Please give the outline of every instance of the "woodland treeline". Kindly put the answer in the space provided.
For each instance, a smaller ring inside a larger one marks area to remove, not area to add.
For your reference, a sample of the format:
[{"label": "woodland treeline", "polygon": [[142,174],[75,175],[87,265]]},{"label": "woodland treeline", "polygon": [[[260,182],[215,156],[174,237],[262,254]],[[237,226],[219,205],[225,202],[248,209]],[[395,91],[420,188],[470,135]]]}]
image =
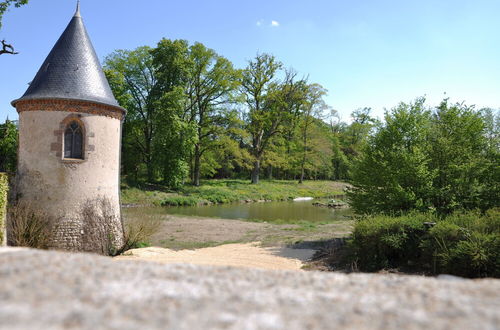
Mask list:
[{"label": "woodland treeline", "polygon": [[249,178],[255,184],[263,177],[277,179],[327,179],[348,180],[350,163],[359,155],[363,144],[376,122],[370,115],[369,107],[352,112],[352,124],[342,123],[336,112],[323,101],[328,91],[320,85],[311,82],[269,54],[257,54],[244,69],[235,68],[229,60],[200,43],[190,44],[186,41],[162,39],[155,48],[141,47],[134,50],[118,50],[105,58],[104,69],[114,93],[121,105],[128,110],[123,129],[123,173],[129,181],[142,181],[163,183],[171,187],[177,187],[188,181],[198,186],[201,178]]},{"label": "woodland treeline", "polygon": [[[256,183],[263,174],[266,178],[291,179],[312,178],[316,179],[345,178],[345,173],[333,174],[331,139],[333,132],[339,131],[339,122],[335,112],[326,105],[323,99],[327,91],[319,85],[310,83],[291,69],[287,69],[271,55],[259,54],[243,69],[236,69],[230,61],[199,43],[190,45],[184,40],[174,41],[163,39],[156,48],[140,47],[132,51],[120,50],[106,57],[104,64],[105,72],[115,95],[121,106],[128,110],[123,127],[122,173],[127,180],[134,182],[158,182],[175,188],[188,181],[198,185],[201,178],[251,178]],[[15,172],[17,140],[17,129],[11,121],[1,125],[0,148],[0,171]],[[354,123],[352,135],[355,141],[368,132]],[[354,112],[355,120],[364,122],[369,109]]]}]

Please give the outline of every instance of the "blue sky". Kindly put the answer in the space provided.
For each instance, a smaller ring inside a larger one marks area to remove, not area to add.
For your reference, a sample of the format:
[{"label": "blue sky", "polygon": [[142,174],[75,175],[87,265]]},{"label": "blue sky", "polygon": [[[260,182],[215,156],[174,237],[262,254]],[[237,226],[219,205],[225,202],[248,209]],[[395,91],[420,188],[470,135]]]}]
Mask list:
[{"label": "blue sky", "polygon": [[[238,67],[242,67],[258,52],[272,53],[286,65],[309,77],[309,81],[319,83],[329,90],[327,103],[339,111],[343,120],[348,120],[352,110],[364,106],[373,107],[375,115],[381,117],[385,108],[391,108],[401,101],[410,101],[425,94],[430,104],[437,104],[446,95],[453,101],[461,101],[481,107],[500,108],[500,0],[428,0],[412,1],[390,0],[257,0],[247,1],[241,0],[183,1],[161,0],[136,1],[128,0],[81,0],[82,16],[97,52],[101,60],[115,49],[132,49],[142,45],[154,46],[161,38],[186,39],[192,42],[199,41],[231,60]],[[17,118],[16,112],[10,105],[10,101],[22,95],[45,58],[73,15],[76,1],[70,0],[31,0],[29,4],[21,8],[14,8],[4,16],[0,37],[14,44],[20,55],[0,55],[1,84],[0,89],[0,123],[7,117]]]}]

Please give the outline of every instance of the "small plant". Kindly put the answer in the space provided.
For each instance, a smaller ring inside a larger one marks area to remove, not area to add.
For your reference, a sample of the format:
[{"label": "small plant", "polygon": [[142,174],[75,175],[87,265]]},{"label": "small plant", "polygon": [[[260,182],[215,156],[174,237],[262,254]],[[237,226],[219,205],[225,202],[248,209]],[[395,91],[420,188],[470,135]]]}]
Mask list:
[{"label": "small plant", "polygon": [[149,242],[152,236],[157,232],[161,225],[161,220],[156,217],[142,217],[127,222],[125,226],[125,243],[123,248],[120,252],[135,248],[141,248],[150,246]]},{"label": "small plant", "polygon": [[55,219],[29,202],[19,202],[15,205],[10,207],[7,225],[8,241],[8,245],[13,246],[27,247],[41,249],[48,249],[52,240],[53,231],[55,224]]}]

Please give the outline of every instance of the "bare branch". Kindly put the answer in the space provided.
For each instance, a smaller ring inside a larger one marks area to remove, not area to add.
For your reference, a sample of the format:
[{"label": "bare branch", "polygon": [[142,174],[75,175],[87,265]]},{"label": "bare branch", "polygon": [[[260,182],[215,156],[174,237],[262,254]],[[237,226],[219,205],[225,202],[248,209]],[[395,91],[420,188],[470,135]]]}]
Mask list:
[{"label": "bare branch", "polygon": [[0,55],[3,54],[18,54],[18,52],[15,52],[13,46],[9,44],[7,44],[5,40],[3,40],[1,41],[2,45],[2,49],[0,51]]}]

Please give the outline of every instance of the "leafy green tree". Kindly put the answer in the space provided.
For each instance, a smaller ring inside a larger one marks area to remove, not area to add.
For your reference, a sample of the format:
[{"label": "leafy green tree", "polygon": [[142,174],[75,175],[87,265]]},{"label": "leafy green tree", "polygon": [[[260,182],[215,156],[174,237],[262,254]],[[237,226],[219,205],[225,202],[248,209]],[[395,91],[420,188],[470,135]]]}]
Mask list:
[{"label": "leafy green tree", "polygon": [[428,137],[431,126],[431,113],[424,105],[425,100],[421,98],[410,104],[402,103],[385,114],[385,122],[369,140],[365,150],[359,159],[355,161],[352,176],[353,189],[348,193],[352,206],[357,212],[364,213],[400,212],[415,209],[425,210],[429,205],[428,200],[434,176],[434,172],[429,169],[428,165],[430,160],[427,152],[429,148]]},{"label": "leafy green tree", "polygon": [[29,0],[3,0],[5,1],[0,1],[0,29],[2,26],[3,15],[8,11],[9,7],[13,5],[17,8],[21,7],[23,5],[27,4]]},{"label": "leafy green tree", "polygon": [[193,152],[193,146],[196,140],[196,126],[193,119],[193,102],[188,97],[187,91],[190,80],[190,68],[192,64],[189,53],[189,46],[186,40],[171,40],[163,38],[152,51],[153,63],[157,80],[157,91],[160,101],[156,107],[161,110],[158,121],[159,125],[159,133],[155,143],[155,151],[158,166],[161,170],[164,183],[172,187],[177,187],[184,183],[189,174],[190,158]]},{"label": "leafy green tree", "polygon": [[305,173],[309,173],[309,177],[313,179],[332,179],[333,175],[333,166],[332,162],[333,154],[332,139],[329,125],[319,118],[313,118],[309,129],[308,138],[308,154],[305,169]]},{"label": "leafy green tree", "polygon": [[231,118],[228,113],[228,107],[234,99],[233,91],[234,93],[239,85],[239,71],[234,69],[231,62],[200,43],[196,43],[189,48],[189,69],[187,89],[186,93],[189,101],[190,115],[190,120],[196,124],[197,134],[194,146],[193,184],[199,186],[200,182],[202,158],[205,152],[219,148],[222,142],[220,138],[230,124]]},{"label": "leafy green tree", "polygon": [[488,163],[487,156],[488,142],[486,136],[486,126],[481,114],[472,107],[461,104],[449,105],[445,99],[437,108],[433,116],[433,123],[429,138],[429,147],[430,167],[435,173],[432,185],[432,204],[440,213],[449,213],[456,209],[463,208],[469,209],[478,207],[480,203],[480,197],[485,188],[486,183],[482,180],[484,172],[488,170]]},{"label": "leafy green tree", "polygon": [[462,104],[449,105],[446,99],[432,112],[424,106],[424,99],[420,98],[410,105],[402,103],[385,115],[385,123],[380,126],[376,134],[370,138],[361,158],[354,163],[353,178],[353,188],[349,193],[352,205],[360,213],[399,213],[414,209],[424,211],[431,209],[441,214],[448,214],[456,210],[480,208],[484,210],[499,205],[499,194],[498,149],[494,146],[496,142],[488,137],[495,136],[493,125],[488,126],[482,113]]},{"label": "leafy green tree", "polygon": [[343,136],[343,142],[344,153],[349,156],[350,156],[351,160],[357,157],[361,152],[365,144],[370,133],[377,122],[370,114],[371,112],[371,108],[366,107],[354,110],[351,115],[352,121],[350,125],[346,127]]},{"label": "leafy green tree", "polygon": [[480,110],[481,115],[485,124],[485,134],[487,145],[485,152],[484,166],[484,170],[481,174],[481,182],[485,182],[480,194],[479,199],[481,204],[480,209],[487,209],[498,205],[500,200],[500,117],[500,110],[486,108]]},{"label": "leafy green tree", "polygon": [[243,140],[248,138],[248,133],[243,129],[244,123],[239,117],[236,109],[230,111],[226,110],[223,125],[219,126],[219,132],[213,142],[214,148],[209,148],[203,155],[201,166],[201,176],[210,178],[215,177],[220,178],[235,177],[247,172],[250,168],[251,162],[251,157],[247,149],[243,148]]},{"label": "leafy green tree", "polygon": [[303,94],[305,83],[304,79],[297,79],[294,71],[288,70],[283,72],[284,76],[283,80],[278,80],[278,76],[281,72],[282,64],[276,60],[274,56],[266,54],[258,54],[248,65],[244,71],[241,86],[241,91],[247,107],[246,119],[247,123],[247,130],[251,137],[251,142],[249,146],[250,153],[254,159],[251,180],[253,184],[259,183],[259,178],[262,158],[269,147],[272,139],[279,134],[283,134],[283,125],[293,125],[294,113],[298,111],[304,99]]},{"label": "leafy green tree", "polygon": [[299,183],[303,182],[304,178],[306,163],[310,149],[309,144],[310,132],[314,119],[321,115],[322,112],[326,107],[323,97],[327,94],[327,90],[318,84],[312,84],[307,87],[303,102],[301,118],[300,131],[302,146],[302,158],[300,162],[300,174]]},{"label": "leafy green tree", "polygon": [[162,111],[159,118],[158,133],[154,141],[154,145],[155,163],[158,169],[162,171],[162,179],[163,183],[172,188],[178,188],[184,184],[189,172],[189,158],[192,153],[194,144],[196,140],[196,126],[184,119],[184,109],[183,105],[185,101],[184,91],[182,87],[177,87],[172,91],[164,94],[158,106]]},{"label": "leafy green tree", "polygon": [[150,47],[144,46],[131,51],[127,50],[118,50],[106,57],[104,63],[104,70],[114,94],[120,105],[128,111],[124,123],[123,158],[126,173],[134,173],[137,178],[141,163],[146,167],[147,179],[151,183],[154,179],[154,164],[153,143],[158,126],[158,114],[160,110],[157,106],[159,96],[156,92],[157,86],[157,79],[153,65],[153,60]]},{"label": "leafy green tree", "polygon": [[276,60],[274,56],[267,54],[258,54],[254,60],[250,61],[243,73],[241,85],[241,91],[246,103],[248,109],[247,118],[248,125],[247,130],[251,136],[250,153],[254,157],[254,161],[251,180],[254,184],[258,183],[262,156],[270,139],[277,133],[281,119],[279,115],[275,114],[266,102],[272,84],[276,82],[276,76],[282,67],[282,63]]},{"label": "leafy green tree", "polygon": [[16,125],[12,121],[6,120],[5,124],[0,124],[0,172],[7,172],[12,173],[16,172],[17,162],[18,131]]}]

